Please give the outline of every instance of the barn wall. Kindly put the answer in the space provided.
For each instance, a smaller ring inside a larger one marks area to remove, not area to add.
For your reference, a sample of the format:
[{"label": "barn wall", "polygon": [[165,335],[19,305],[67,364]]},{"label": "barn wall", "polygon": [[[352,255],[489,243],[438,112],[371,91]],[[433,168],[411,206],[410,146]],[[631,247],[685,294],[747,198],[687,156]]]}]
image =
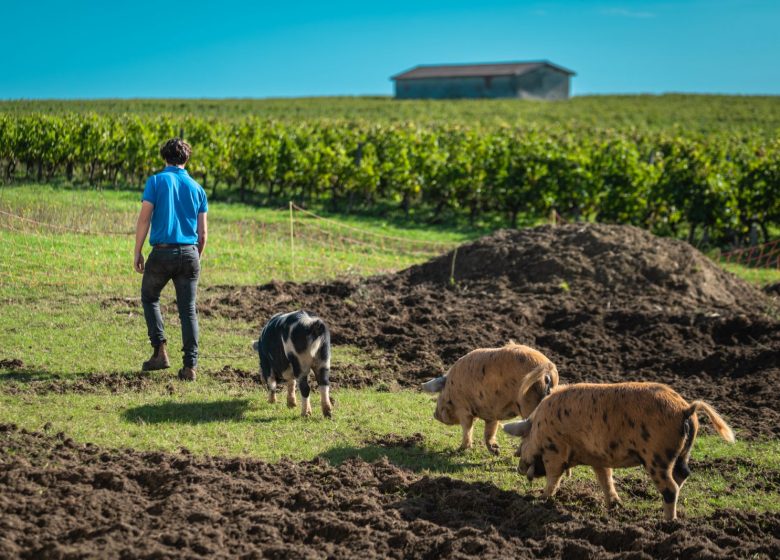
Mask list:
[{"label": "barn wall", "polygon": [[514,78],[514,85],[516,89],[518,97],[539,99],[556,100],[569,98],[569,90],[570,76],[564,73],[548,67],[543,67]]},{"label": "barn wall", "polygon": [[395,97],[400,99],[501,98],[564,99],[569,98],[569,75],[548,67],[542,67],[521,76],[502,76],[490,78],[479,77],[439,78],[395,80]]},{"label": "barn wall", "polygon": [[395,85],[396,97],[402,99],[429,98],[435,99],[454,98],[487,98],[516,97],[516,89],[513,83],[513,78],[509,76],[500,76],[491,78],[476,77],[456,78],[443,78],[396,80]]}]

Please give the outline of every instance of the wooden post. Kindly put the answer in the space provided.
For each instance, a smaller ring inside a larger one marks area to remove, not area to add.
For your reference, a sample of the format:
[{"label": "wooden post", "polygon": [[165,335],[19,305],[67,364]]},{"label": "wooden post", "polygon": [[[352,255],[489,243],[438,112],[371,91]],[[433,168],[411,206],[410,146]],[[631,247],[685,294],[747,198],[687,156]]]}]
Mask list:
[{"label": "wooden post", "polygon": [[453,254],[451,264],[451,269],[450,280],[449,278],[450,285],[455,285],[455,266],[457,254],[457,247],[453,250]]},{"label": "wooden post", "polygon": [[290,229],[290,256],[291,260],[290,265],[290,281],[294,280],[294,233],[293,206],[293,202],[289,200]]}]

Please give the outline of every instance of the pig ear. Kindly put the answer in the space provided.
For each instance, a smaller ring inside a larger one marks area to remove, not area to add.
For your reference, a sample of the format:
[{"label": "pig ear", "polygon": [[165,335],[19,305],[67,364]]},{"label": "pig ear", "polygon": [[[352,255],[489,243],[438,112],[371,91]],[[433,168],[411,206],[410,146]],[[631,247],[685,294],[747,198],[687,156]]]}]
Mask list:
[{"label": "pig ear", "polygon": [[531,420],[524,420],[522,421],[514,422],[504,425],[503,428],[504,431],[509,434],[518,437],[526,437],[530,433],[531,425]]},{"label": "pig ear", "polygon": [[421,385],[423,391],[431,393],[437,393],[441,391],[444,387],[446,382],[446,376],[440,376],[429,381]]}]

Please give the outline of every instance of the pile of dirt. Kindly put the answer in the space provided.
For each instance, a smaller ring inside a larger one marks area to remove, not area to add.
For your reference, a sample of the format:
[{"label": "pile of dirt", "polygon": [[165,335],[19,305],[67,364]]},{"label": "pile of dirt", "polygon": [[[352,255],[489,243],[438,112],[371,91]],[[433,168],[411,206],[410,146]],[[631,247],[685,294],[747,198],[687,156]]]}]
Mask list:
[{"label": "pile of dirt", "polygon": [[[545,293],[566,290],[589,297],[621,301],[637,297],[666,304],[693,307],[721,308],[726,311],[760,312],[765,310],[766,300],[759,290],[725,271],[687,243],[678,240],[658,237],[640,228],[598,224],[573,224],[561,227],[545,226],[521,230],[502,230],[469,244],[459,247],[455,255],[454,280],[460,282],[492,284],[503,279],[520,292]],[[411,283],[445,283],[451,278],[453,257],[451,253],[410,269],[402,274],[408,276]]]},{"label": "pile of dirt", "polygon": [[329,283],[273,283],[255,287],[220,287],[204,292],[201,306],[206,312],[255,322],[258,330],[274,313],[302,308],[314,311],[330,324],[334,344],[356,345],[366,350],[366,366],[352,364],[331,377],[341,386],[385,386],[394,382],[409,387],[443,373],[461,356],[475,348],[501,346],[511,339],[540,349],[557,364],[563,382],[645,380],[668,382],[688,399],[704,399],[713,403],[745,435],[780,435],[780,402],[775,391],[780,382],[780,313],[766,294],[723,270],[684,242],[656,237],[634,227],[590,224],[503,231],[458,248],[455,258],[455,284],[449,283],[452,253],[396,274]]},{"label": "pile of dirt", "polygon": [[4,377],[4,382],[0,387],[0,391],[7,394],[45,394],[54,393],[58,394],[73,393],[83,394],[100,392],[119,393],[129,391],[140,391],[148,388],[152,383],[152,378],[150,372],[104,373],[94,373],[79,377],[68,379],[62,379],[57,375],[53,375],[49,378],[38,378],[38,374],[26,374],[23,368],[11,374]]},{"label": "pile of dirt", "polygon": [[[334,467],[322,459],[301,463],[285,461],[275,464],[239,458],[195,457],[184,451],[178,454],[106,450],[90,444],[80,446],[62,434],[52,437],[0,424],[0,557],[39,558],[115,557],[128,558],[226,557],[257,558],[375,558],[549,558],[572,557],[626,558],[682,557],[719,558],[734,556],[776,559],[780,554],[780,515],[723,511],[708,518],[665,522],[648,519],[637,522],[625,511],[608,518],[593,512],[561,507],[484,483],[468,483],[445,478],[424,478],[383,461],[371,464],[355,459]],[[571,497],[584,504],[594,501],[582,496]]]}]

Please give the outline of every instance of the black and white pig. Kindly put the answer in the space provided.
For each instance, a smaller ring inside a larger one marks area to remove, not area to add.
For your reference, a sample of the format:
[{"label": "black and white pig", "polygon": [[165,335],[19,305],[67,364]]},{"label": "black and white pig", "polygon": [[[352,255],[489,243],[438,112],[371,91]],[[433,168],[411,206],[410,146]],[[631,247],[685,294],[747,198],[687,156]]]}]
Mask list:
[{"label": "black and white pig", "polygon": [[313,369],[319,388],[323,415],[329,418],[332,414],[332,405],[329,393],[329,378],[331,350],[329,329],[322,319],[305,311],[297,311],[288,313],[280,313],[273,316],[263,328],[259,339],[253,342],[252,348],[259,353],[260,372],[269,392],[269,402],[276,403],[275,390],[278,382],[287,381],[287,404],[291,409],[296,406],[295,386],[297,382],[302,398],[302,416],[311,416],[310,393],[308,378],[309,371]]}]

